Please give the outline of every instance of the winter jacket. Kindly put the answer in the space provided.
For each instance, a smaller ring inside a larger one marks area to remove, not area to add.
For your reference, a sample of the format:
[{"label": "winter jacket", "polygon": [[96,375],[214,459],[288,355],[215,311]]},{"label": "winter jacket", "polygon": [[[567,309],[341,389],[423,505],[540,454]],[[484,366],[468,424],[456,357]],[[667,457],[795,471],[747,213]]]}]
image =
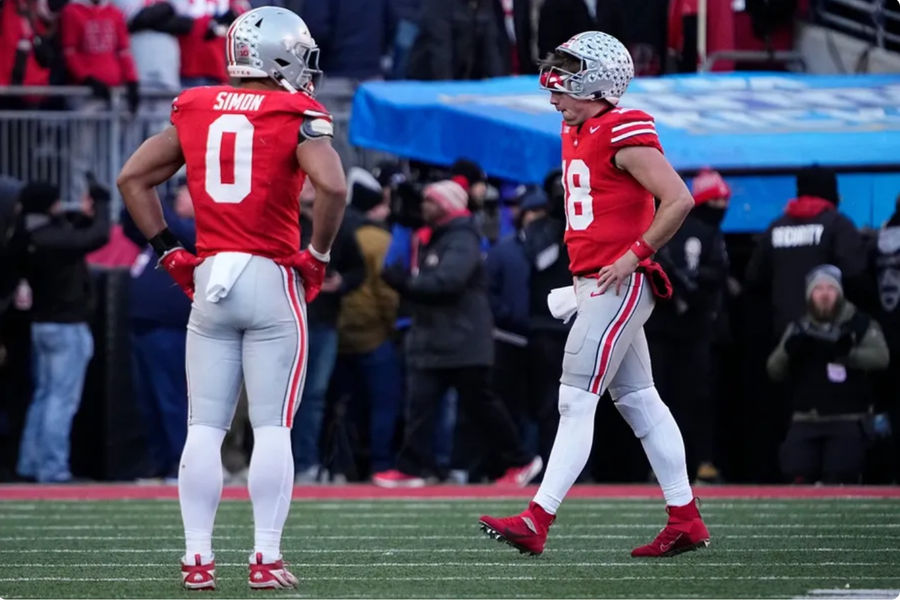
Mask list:
[{"label": "winter jacket", "polygon": [[700,219],[691,213],[670,241],[657,252],[656,261],[663,267],[673,285],[673,297],[670,302],[658,302],[645,327],[648,335],[662,336],[671,339],[684,339],[711,338],[716,320],[722,309],[728,274],[728,262],[723,233],[717,226]]},{"label": "winter jacket", "polygon": [[328,77],[340,77],[362,80],[381,77],[382,73],[381,59],[387,52],[396,20],[390,0],[330,0],[305,2],[301,15],[320,49],[320,66]]},{"label": "winter jacket", "polygon": [[70,82],[81,84],[88,78],[93,78],[109,86],[116,86],[137,81],[137,75],[130,49],[129,39],[124,17],[120,10],[115,6],[106,2],[95,5],[87,0],[72,0],[63,9],[60,16],[60,33],[62,50]]},{"label": "winter jacket", "polygon": [[514,343],[520,342],[524,345],[525,339],[518,340],[508,335],[519,336],[527,336],[529,328],[529,295],[530,267],[519,233],[514,233],[502,239],[488,252],[485,262],[485,269],[488,283],[489,301],[496,328],[495,337]]},{"label": "winter jacket", "polygon": [[82,216],[33,214],[25,216],[25,227],[28,233],[27,260],[26,274],[33,293],[32,319],[36,322],[74,323],[88,321],[93,311],[93,299],[92,284],[85,259],[86,254],[103,246],[109,239],[110,224],[109,207],[105,202],[96,202],[95,207],[95,217],[87,222]]},{"label": "winter jacket", "polygon": [[802,316],[805,311],[805,277],[812,268],[822,264],[832,264],[841,269],[849,297],[853,298],[855,283],[866,267],[866,253],[862,238],[851,220],[836,210],[835,206],[824,199],[812,197],[801,197],[790,202],[783,216],[775,220],[763,234],[747,268],[747,279],[750,289],[768,294],[773,310],[774,332],[782,332],[789,322]]},{"label": "winter jacket", "polygon": [[[359,287],[365,278],[365,264],[355,236],[356,223],[351,222],[354,215],[348,209],[332,246],[331,257],[326,273],[326,279],[331,273],[338,272],[342,278],[338,290],[329,292],[322,291],[307,308],[308,319],[310,323],[336,328],[342,299],[348,293]],[[309,245],[312,234],[312,222],[307,218],[301,215],[301,248],[305,248]]]},{"label": "winter jacket", "polygon": [[[794,412],[826,416],[842,414],[861,414],[867,412],[873,399],[871,383],[865,372],[888,368],[889,352],[881,329],[877,322],[858,310],[852,303],[845,301],[833,324],[815,321],[810,314],[788,324],[779,344],[768,358],[767,369],[772,380],[787,382]],[[813,340],[801,350],[791,352],[791,338],[799,334]],[[841,341],[843,337],[849,340],[842,350]]]},{"label": "winter jacket", "polygon": [[362,284],[343,298],[339,319],[339,353],[365,353],[373,351],[393,335],[397,314],[398,294],[380,278],[385,255],[391,240],[391,235],[383,226],[366,220],[356,230],[356,237],[365,265],[365,278]]},{"label": "winter jacket", "polygon": [[565,324],[551,315],[547,303],[547,297],[552,289],[572,285],[572,277],[569,268],[569,257],[563,239],[566,224],[558,219],[547,216],[531,222],[523,229],[521,236],[525,254],[530,266],[529,299],[529,328],[532,332],[547,331],[565,334],[570,329],[572,322]]},{"label": "winter jacket", "polygon": [[501,48],[501,32],[492,0],[424,0],[422,4],[422,15],[419,25],[419,34],[410,52],[407,76],[411,79],[429,80],[476,79],[495,77],[507,74]]},{"label": "winter jacket", "polygon": [[434,229],[429,241],[418,255],[418,274],[407,278],[398,291],[412,302],[412,324],[406,339],[407,362],[413,368],[447,368],[473,366],[489,366],[493,363],[492,320],[483,265],[481,256],[479,235],[470,217],[458,217]]}]

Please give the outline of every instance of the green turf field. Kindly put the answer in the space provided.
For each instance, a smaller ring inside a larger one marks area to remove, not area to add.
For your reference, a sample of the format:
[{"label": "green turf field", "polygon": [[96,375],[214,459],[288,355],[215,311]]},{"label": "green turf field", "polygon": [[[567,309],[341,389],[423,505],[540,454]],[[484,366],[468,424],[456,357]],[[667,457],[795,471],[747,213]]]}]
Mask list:
[{"label": "green turf field", "polygon": [[[659,502],[646,500],[571,500],[565,504],[542,557],[527,557],[481,534],[476,521],[481,512],[516,513],[524,504],[519,500],[296,501],[288,522],[283,550],[302,586],[297,592],[275,592],[277,596],[324,597],[510,598],[605,597],[796,597],[818,590],[900,589],[900,499],[828,500],[709,500],[701,507],[713,537],[708,549],[667,559],[631,559],[629,549],[653,538],[665,519]],[[76,502],[0,502],[0,598],[233,597],[248,596],[246,560],[252,545],[249,502],[224,502],[220,508],[214,541],[219,585],[217,592],[183,592],[179,587],[178,558],[182,551],[179,509],[175,501],[130,501]]]}]

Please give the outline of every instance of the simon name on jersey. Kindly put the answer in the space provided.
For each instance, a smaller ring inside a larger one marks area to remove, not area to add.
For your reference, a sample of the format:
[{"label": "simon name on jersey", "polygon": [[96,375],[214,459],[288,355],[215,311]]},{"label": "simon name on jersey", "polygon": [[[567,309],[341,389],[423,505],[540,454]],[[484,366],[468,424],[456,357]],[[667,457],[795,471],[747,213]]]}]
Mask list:
[{"label": "simon name on jersey", "polygon": [[221,91],[216,96],[216,101],[213,107],[214,110],[229,111],[256,111],[260,109],[262,103],[265,98],[263,94],[241,93],[236,93]]}]

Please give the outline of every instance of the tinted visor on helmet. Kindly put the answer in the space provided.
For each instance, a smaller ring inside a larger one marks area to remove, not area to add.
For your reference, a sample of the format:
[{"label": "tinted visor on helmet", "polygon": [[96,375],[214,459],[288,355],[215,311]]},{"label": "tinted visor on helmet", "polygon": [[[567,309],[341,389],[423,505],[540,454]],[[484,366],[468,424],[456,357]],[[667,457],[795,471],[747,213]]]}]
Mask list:
[{"label": "tinted visor on helmet", "polygon": [[541,68],[539,79],[539,84],[541,88],[552,92],[558,92],[573,95],[579,95],[582,90],[580,79],[576,74],[555,66]]}]

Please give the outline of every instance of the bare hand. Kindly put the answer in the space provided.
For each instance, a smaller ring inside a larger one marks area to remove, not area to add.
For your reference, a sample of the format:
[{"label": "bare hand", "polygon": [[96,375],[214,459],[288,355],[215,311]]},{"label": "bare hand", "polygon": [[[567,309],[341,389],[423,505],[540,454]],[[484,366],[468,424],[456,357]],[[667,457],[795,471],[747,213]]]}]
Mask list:
[{"label": "bare hand", "polygon": [[334,292],[338,290],[342,282],[342,278],[340,274],[336,272],[327,275],[322,285],[321,291],[326,292]]},{"label": "bare hand", "polygon": [[625,282],[637,268],[639,261],[638,257],[630,249],[612,264],[604,267],[598,273],[598,293],[602,294],[609,288],[614,285],[615,293],[618,297],[621,287]]}]

